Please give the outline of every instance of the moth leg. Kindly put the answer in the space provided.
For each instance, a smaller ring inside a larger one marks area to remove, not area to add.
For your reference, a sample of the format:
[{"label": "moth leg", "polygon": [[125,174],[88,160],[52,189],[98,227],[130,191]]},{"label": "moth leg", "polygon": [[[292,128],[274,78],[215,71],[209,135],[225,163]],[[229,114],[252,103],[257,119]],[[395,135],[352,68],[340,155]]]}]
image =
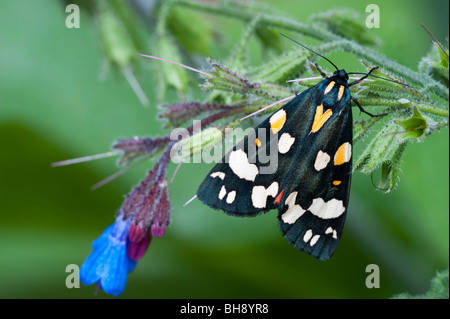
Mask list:
[{"label": "moth leg", "polygon": [[389,113],[375,114],[375,115],[370,113],[363,108],[359,103],[357,99],[352,96],[351,95],[351,100],[357,105],[361,112],[362,112],[370,116],[371,117],[380,117],[385,116]]},{"label": "moth leg", "polygon": [[365,79],[375,70],[379,68],[377,65],[375,68],[374,66],[371,70],[370,69],[368,73],[359,79],[352,82],[348,84],[348,87],[350,87],[361,82]]},{"label": "moth leg", "polygon": [[316,69],[320,72],[321,76],[325,78],[329,78],[328,77],[321,69],[317,63],[315,63],[315,65]]}]

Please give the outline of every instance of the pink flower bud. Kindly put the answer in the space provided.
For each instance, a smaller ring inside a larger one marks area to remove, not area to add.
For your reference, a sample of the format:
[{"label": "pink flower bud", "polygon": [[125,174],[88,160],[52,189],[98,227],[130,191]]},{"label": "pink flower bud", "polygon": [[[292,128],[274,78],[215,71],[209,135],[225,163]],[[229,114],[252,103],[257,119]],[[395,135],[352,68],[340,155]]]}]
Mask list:
[{"label": "pink flower bud", "polygon": [[144,239],[145,235],[146,237],[146,231],[143,229],[141,221],[138,225],[134,223],[131,224],[129,234],[128,236],[130,241],[133,242],[139,242]]},{"label": "pink flower bud", "polygon": [[149,232],[144,232],[144,237],[139,241],[131,241],[131,239],[128,243],[127,252],[128,257],[133,260],[137,261],[144,255],[148,248],[151,241],[151,236],[147,233]]}]

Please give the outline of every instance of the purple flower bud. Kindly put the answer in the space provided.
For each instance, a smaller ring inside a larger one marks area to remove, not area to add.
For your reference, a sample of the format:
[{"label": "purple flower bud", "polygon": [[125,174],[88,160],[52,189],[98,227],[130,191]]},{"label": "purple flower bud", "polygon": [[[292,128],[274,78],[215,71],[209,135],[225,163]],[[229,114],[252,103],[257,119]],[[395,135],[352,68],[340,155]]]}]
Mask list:
[{"label": "purple flower bud", "polygon": [[166,227],[169,223],[170,213],[170,203],[167,197],[166,191],[164,190],[160,197],[159,201],[156,205],[155,211],[154,218],[151,225],[151,232],[152,236],[157,237],[161,237],[164,235]]},{"label": "purple flower bud", "polygon": [[113,146],[114,149],[119,149],[123,151],[123,155],[118,161],[118,165],[123,165],[128,163],[132,160],[138,157],[143,155],[152,153],[165,146],[170,142],[170,137],[163,137],[154,139],[150,138],[141,138],[136,136],[132,139],[121,139],[117,140]]},{"label": "purple flower bud", "polygon": [[129,237],[129,242],[127,250],[127,254],[129,258],[136,261],[140,259],[144,255],[148,248],[151,240],[151,236],[148,231],[144,230],[141,225],[137,225],[133,223],[130,228]]},{"label": "purple flower bud", "polygon": [[145,234],[146,232],[144,231],[142,223],[139,223],[139,225],[135,223],[132,223],[130,227],[129,236],[130,243],[131,242],[140,242],[143,238],[144,240]]},{"label": "purple flower bud", "polygon": [[129,258],[135,261],[138,261],[144,255],[148,248],[152,237],[148,234],[145,238],[138,242],[130,242],[127,250],[127,254]]},{"label": "purple flower bud", "polygon": [[146,209],[146,203],[148,200],[149,190],[148,192],[149,187],[151,189],[154,183],[160,168],[159,162],[148,173],[145,179],[128,194],[125,200],[120,209],[121,212],[123,212],[125,218],[132,217],[136,224],[140,220],[139,215],[142,215],[144,210]]},{"label": "purple flower bud", "polygon": [[[163,155],[158,162],[152,169],[147,176],[127,197],[121,209],[126,217],[131,216],[133,221],[130,231],[130,241],[134,242],[133,247],[129,249],[130,254],[136,250],[137,245],[142,245],[139,251],[143,251],[143,247],[147,248],[150,240],[149,238],[142,242],[141,241],[148,231],[148,236],[160,237],[164,235],[166,227],[169,223],[170,215],[170,204],[167,194],[167,182],[166,178],[167,168],[170,158],[170,147]],[[139,254],[139,258],[142,256],[143,252]]]},{"label": "purple flower bud", "polygon": [[229,105],[221,104],[216,104],[193,102],[186,103],[180,103],[169,105],[165,105],[162,107],[166,110],[159,114],[159,118],[167,118],[171,126],[175,127],[191,119],[195,119],[199,115],[208,112],[219,110],[229,109],[231,107]]}]

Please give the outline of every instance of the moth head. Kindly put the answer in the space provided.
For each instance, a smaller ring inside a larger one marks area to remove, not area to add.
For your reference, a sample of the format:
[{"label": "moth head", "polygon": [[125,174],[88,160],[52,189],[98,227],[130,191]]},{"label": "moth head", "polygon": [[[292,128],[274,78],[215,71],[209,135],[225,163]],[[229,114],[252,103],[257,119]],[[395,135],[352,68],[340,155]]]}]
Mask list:
[{"label": "moth head", "polygon": [[333,76],[336,77],[340,78],[341,79],[346,82],[348,81],[349,77],[347,73],[344,69],[340,69],[342,70],[338,70],[334,72]]}]

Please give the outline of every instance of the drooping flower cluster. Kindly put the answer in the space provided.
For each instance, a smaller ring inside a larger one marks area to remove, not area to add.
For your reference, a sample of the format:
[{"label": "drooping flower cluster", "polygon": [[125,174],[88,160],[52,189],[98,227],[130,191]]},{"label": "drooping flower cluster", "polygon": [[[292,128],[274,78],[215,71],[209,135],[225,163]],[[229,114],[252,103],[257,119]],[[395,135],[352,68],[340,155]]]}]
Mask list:
[{"label": "drooping flower cluster", "polygon": [[144,255],[150,244],[152,237],[159,237],[163,236],[170,219],[170,202],[167,195],[167,183],[166,178],[167,168],[170,158],[170,148],[169,146],[156,165],[149,172],[145,179],[129,193],[119,210],[114,224],[110,225],[92,245],[93,251],[84,262],[80,271],[80,278],[84,285],[96,284],[107,293],[118,297],[123,291],[126,284],[128,275],[136,266],[137,261]]},{"label": "drooping flower cluster", "polygon": [[[169,136],[155,138],[146,138],[120,139],[113,145],[114,149],[123,151],[123,155],[118,162],[120,166],[138,158],[143,158],[157,153],[165,148],[163,154],[155,165],[149,172],[143,181],[129,193],[118,211],[115,223],[109,226],[92,245],[93,251],[81,266],[80,278],[84,285],[95,284],[107,293],[116,296],[120,295],[124,290],[126,285],[128,274],[134,270],[138,261],[146,252],[153,237],[163,237],[170,220],[170,199],[168,193],[168,185],[166,177],[172,146],[177,142],[171,140]],[[198,107],[204,110],[217,110],[201,120],[201,125],[207,126],[216,121],[239,112],[241,107],[232,108],[225,105],[193,105],[184,103],[184,112],[175,115],[176,111],[183,110],[182,106],[168,108],[175,121],[181,117]],[[189,126],[187,130],[189,134],[193,133],[194,126]],[[192,116],[198,113],[193,112]]]}]

